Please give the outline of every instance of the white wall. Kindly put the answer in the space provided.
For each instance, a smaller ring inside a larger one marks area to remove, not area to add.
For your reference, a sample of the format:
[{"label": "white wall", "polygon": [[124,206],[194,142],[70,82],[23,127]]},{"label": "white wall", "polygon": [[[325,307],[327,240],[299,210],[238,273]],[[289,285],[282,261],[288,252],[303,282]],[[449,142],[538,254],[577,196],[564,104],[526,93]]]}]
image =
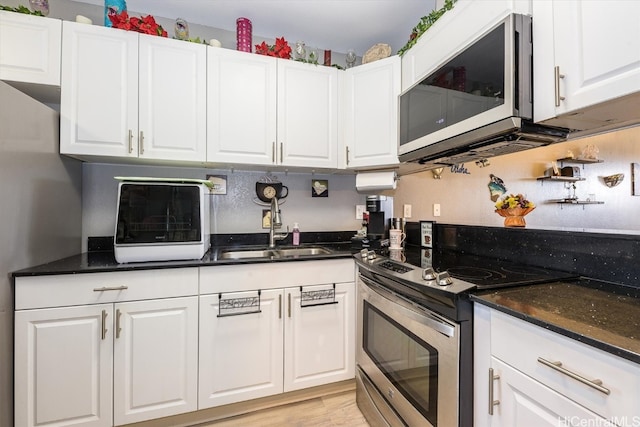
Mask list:
[{"label": "white wall", "polygon": [[[211,224],[212,233],[265,233],[269,231],[261,228],[262,209],[268,209],[268,206],[256,204],[255,183],[266,173],[222,170],[94,164],[83,164],[83,244],[86,250],[86,237],[110,236],[114,234],[117,193],[117,182],[113,176],[175,177],[204,179],[207,174],[227,175],[227,195],[212,195]],[[355,190],[355,175],[328,175],[293,173],[274,173],[289,189],[289,195],[281,205],[283,228],[292,228],[294,222],[298,222],[302,231],[356,231],[360,226],[360,221],[355,219],[355,204],[365,204],[365,196],[358,194]],[[329,181],[329,198],[311,197],[312,179],[325,179]]]},{"label": "white wall", "polygon": [[75,254],[80,250],[81,207],[81,167],[79,162],[60,157],[58,153],[59,117],[57,113],[0,81],[0,198],[2,205],[0,212],[0,426],[13,426],[11,417],[13,410],[13,374],[12,370],[13,352],[13,291],[9,276],[10,272]]},{"label": "white wall", "polygon": [[[526,218],[528,228],[588,231],[599,231],[640,234],[640,196],[631,196],[631,162],[640,162],[640,126],[626,130],[575,140],[491,159],[488,167],[480,168],[474,164],[464,164],[470,174],[454,174],[446,168],[440,180],[433,179],[431,171],[402,177],[394,196],[394,211],[396,216],[402,216],[402,204],[411,204],[413,208],[412,220],[436,220],[437,222],[501,227],[504,219],[495,213],[487,185],[492,173],[504,180],[509,193],[522,193],[538,206]],[[563,182],[538,181],[553,160],[565,157],[567,150],[572,150],[577,157],[588,144],[596,145],[603,163],[586,165],[579,170],[587,180],[576,183],[576,194],[579,199],[586,199],[589,194],[595,194],[597,199],[604,201],[604,205],[590,205],[582,206],[547,203],[546,200],[564,198],[569,194]],[[618,187],[607,188],[600,177],[616,173],[625,173],[625,180]],[[441,204],[441,216],[436,218],[432,214],[433,203]]]}]

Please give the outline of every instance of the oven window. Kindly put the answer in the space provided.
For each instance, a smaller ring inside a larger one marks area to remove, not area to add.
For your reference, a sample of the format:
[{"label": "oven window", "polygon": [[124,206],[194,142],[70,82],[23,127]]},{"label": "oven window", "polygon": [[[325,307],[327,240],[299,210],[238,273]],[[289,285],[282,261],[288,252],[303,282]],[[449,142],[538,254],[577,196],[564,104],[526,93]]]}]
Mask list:
[{"label": "oven window", "polygon": [[437,415],[438,353],[436,349],[399,324],[366,301],[364,301],[363,334],[363,346],[365,351],[389,380],[433,426],[437,426]]},{"label": "oven window", "polygon": [[200,203],[200,189],[196,186],[178,185],[132,184],[121,185],[117,222],[116,243],[155,243],[178,242],[198,242],[201,238]]}]

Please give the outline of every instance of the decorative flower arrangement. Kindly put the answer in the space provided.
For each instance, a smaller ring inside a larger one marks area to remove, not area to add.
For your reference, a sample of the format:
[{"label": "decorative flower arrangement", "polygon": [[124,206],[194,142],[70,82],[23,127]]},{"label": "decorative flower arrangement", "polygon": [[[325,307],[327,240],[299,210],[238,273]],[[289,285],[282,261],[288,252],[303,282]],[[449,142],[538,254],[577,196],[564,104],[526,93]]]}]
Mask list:
[{"label": "decorative flower arrangement", "polygon": [[535,208],[535,204],[528,200],[521,194],[514,195],[509,193],[509,195],[500,200],[497,201],[495,205],[496,209],[522,208]]},{"label": "decorative flower arrangement", "polygon": [[140,18],[134,17],[130,17],[126,11],[124,11],[118,14],[109,15],[113,28],[124,29],[124,30],[133,31],[145,34],[161,36],[162,37],[168,37],[167,33],[155,20],[153,16],[149,15]]},{"label": "decorative flower arrangement", "polygon": [[276,42],[275,45],[268,45],[264,40],[261,44],[255,45],[256,50],[255,53],[263,55],[286,59],[291,59],[291,48],[286,40],[282,37],[283,38],[276,38]]},{"label": "decorative flower arrangement", "polygon": [[495,207],[496,208],[495,212],[505,218],[504,223],[505,227],[525,227],[526,223],[523,217],[536,208],[535,207],[534,203],[528,200],[521,194],[514,195],[510,194],[502,199],[496,202]]}]

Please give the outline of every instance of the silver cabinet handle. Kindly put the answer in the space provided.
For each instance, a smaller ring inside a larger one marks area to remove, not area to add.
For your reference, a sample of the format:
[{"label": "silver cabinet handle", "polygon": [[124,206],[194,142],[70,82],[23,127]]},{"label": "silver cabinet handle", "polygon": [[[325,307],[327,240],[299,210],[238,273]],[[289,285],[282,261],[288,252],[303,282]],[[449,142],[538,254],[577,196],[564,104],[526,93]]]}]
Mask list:
[{"label": "silver cabinet handle", "polygon": [[140,131],[139,134],[140,135],[139,142],[139,151],[140,155],[143,155],[144,153],[144,136],[143,131]]},{"label": "silver cabinet handle", "polygon": [[590,380],[563,367],[562,362],[558,361],[553,362],[545,359],[539,356],[537,359],[538,362],[555,370],[565,375],[599,391],[607,395],[611,394],[608,388],[602,386],[603,382],[601,380],[597,379]]},{"label": "silver cabinet handle", "polygon": [[280,142],[280,164],[284,163],[283,162],[283,144],[284,143]]},{"label": "silver cabinet handle", "polygon": [[555,91],[555,106],[559,108],[561,101],[565,100],[565,97],[560,95],[560,79],[564,79],[565,75],[560,73],[560,71],[559,66],[555,66],[554,69]]},{"label": "silver cabinet handle", "polygon": [[291,318],[291,310],[292,306],[291,301],[291,293],[289,293],[288,296],[288,317]]},{"label": "silver cabinet handle", "polygon": [[489,368],[488,387],[488,411],[489,415],[494,415],[494,407],[500,404],[500,400],[494,400],[494,381],[500,379],[500,375],[495,375],[493,368]]},{"label": "silver cabinet handle", "polygon": [[349,146],[345,147],[346,151],[346,164],[348,167],[349,163],[349,147],[347,147]]},{"label": "silver cabinet handle", "polygon": [[133,151],[133,144],[132,142],[133,138],[133,134],[132,130],[129,130],[128,133],[129,152],[130,153],[134,152]]},{"label": "silver cabinet handle", "polygon": [[108,314],[106,310],[102,310],[101,321],[101,339],[104,340],[105,340],[108,329],[106,327],[106,319]]},{"label": "silver cabinet handle", "polygon": [[116,311],[116,325],[115,329],[116,335],[116,339],[118,339],[120,337],[121,329],[122,331],[120,321],[122,313],[119,308]]},{"label": "silver cabinet handle", "polygon": [[279,301],[279,319],[283,318],[282,317],[282,296],[281,293],[278,297]]},{"label": "silver cabinet handle", "polygon": [[276,155],[276,143],[274,140],[272,143],[272,163],[275,164],[277,160]]},{"label": "silver cabinet handle", "polygon": [[128,286],[124,285],[120,286],[108,287],[94,288],[93,291],[95,292],[114,291],[128,290]]}]

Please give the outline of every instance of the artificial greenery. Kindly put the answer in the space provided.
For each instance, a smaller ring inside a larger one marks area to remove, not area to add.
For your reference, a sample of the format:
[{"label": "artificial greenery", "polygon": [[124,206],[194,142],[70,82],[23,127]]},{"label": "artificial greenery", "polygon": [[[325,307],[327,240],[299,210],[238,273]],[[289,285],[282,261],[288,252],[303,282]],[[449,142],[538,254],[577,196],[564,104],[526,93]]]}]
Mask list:
[{"label": "artificial greenery", "polygon": [[416,26],[412,30],[408,43],[397,52],[401,55],[414,45],[422,34],[429,28],[446,12],[452,9],[454,4],[458,0],[445,0],[444,6],[440,9],[434,10],[426,16],[423,16]]},{"label": "artificial greenery", "polygon": [[6,6],[0,5],[0,10],[2,10],[20,13],[33,15],[40,16],[44,16],[42,12],[40,11],[32,11],[28,8],[22,5],[17,7]]}]

